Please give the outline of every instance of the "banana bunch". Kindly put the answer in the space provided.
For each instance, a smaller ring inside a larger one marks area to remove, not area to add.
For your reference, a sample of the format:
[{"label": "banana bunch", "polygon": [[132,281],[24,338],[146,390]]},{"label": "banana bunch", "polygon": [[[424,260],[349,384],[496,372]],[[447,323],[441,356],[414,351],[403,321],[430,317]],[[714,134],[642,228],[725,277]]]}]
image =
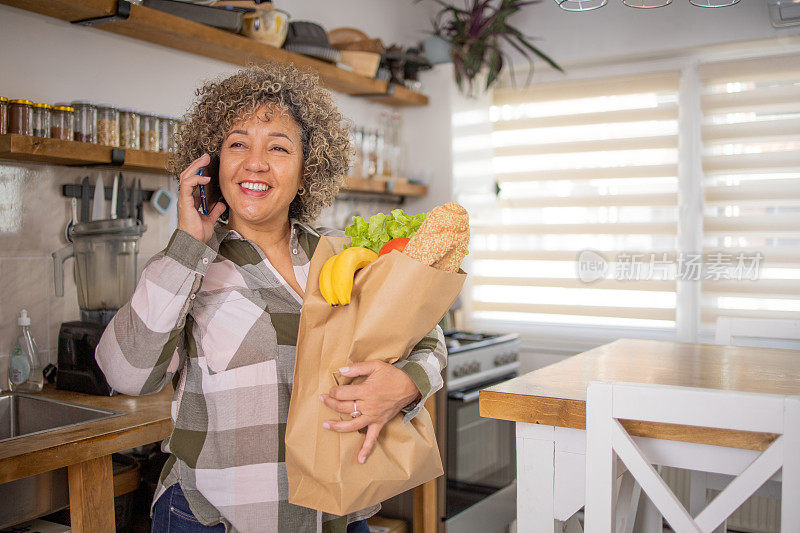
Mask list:
[{"label": "banana bunch", "polygon": [[357,246],[348,248],[328,259],[323,266],[319,279],[320,290],[324,299],[332,306],[343,305],[348,305],[350,301],[354,278],[356,272],[378,258],[377,254],[369,249]]}]

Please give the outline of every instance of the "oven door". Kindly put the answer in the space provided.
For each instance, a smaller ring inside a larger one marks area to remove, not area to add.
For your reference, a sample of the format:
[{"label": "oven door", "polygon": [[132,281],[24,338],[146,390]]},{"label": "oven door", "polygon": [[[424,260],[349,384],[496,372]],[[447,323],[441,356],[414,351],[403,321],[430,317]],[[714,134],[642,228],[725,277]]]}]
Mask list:
[{"label": "oven door", "polygon": [[481,417],[479,413],[478,398],[480,390],[515,377],[515,372],[463,389],[448,391],[447,410],[447,469],[446,520],[515,481],[516,458],[515,447],[515,426],[513,422]]}]

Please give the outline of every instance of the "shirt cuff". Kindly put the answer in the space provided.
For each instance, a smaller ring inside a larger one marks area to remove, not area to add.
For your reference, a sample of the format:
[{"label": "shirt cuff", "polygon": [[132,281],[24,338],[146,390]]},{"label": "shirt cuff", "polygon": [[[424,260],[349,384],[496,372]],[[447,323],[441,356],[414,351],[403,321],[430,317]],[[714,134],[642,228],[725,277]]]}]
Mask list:
[{"label": "shirt cuff", "polygon": [[394,363],[397,367],[408,375],[421,394],[421,398],[400,410],[404,413],[403,423],[407,423],[417,415],[433,392],[430,380],[422,365],[412,361],[404,360]]},{"label": "shirt cuff", "polygon": [[173,259],[184,266],[204,276],[209,266],[217,256],[217,252],[204,243],[195,238],[182,230],[177,229],[173,234],[165,250],[165,255]]}]

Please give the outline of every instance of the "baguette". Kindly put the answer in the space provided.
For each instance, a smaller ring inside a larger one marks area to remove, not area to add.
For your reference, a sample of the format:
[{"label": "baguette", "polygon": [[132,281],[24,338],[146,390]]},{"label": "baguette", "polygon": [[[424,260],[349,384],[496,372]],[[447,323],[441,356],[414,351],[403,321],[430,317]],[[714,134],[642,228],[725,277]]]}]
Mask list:
[{"label": "baguette", "polygon": [[426,265],[450,272],[457,272],[467,252],[470,237],[468,213],[463,207],[454,202],[433,208],[417,232],[409,241],[403,252],[418,261]]}]

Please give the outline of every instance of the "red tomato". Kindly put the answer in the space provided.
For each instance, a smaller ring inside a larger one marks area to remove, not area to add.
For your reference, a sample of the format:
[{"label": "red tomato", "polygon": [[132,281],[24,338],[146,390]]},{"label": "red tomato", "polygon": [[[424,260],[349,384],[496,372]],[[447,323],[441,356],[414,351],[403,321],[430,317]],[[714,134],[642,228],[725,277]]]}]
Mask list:
[{"label": "red tomato", "polygon": [[389,240],[380,250],[378,255],[380,256],[388,253],[394,250],[402,252],[408,243],[410,239],[402,237]]}]

